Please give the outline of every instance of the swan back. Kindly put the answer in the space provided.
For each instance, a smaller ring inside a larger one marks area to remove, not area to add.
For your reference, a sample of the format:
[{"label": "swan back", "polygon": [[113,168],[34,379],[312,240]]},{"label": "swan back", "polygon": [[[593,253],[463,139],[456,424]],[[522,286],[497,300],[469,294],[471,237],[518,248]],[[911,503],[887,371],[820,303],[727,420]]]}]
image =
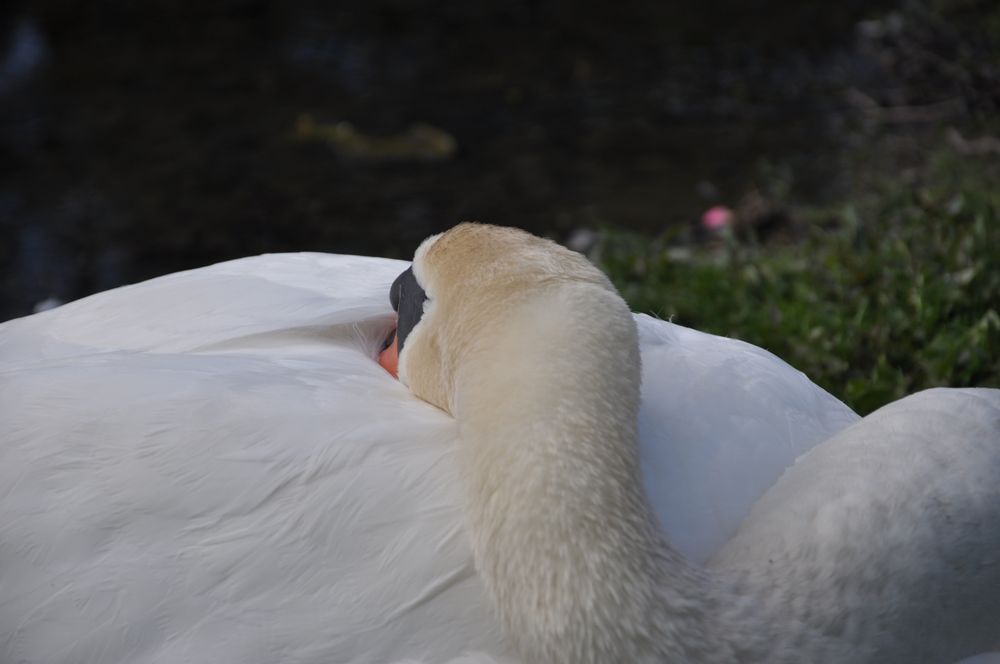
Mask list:
[{"label": "swan back", "polygon": [[0,327],[0,569],[0,660],[33,664],[353,662],[445,662],[467,651],[503,655],[508,649],[484,603],[461,522],[453,419],[416,399],[372,360],[392,323],[386,293],[402,262],[301,254],[237,261],[102,294]]},{"label": "swan back", "polygon": [[947,662],[995,648],[1000,625],[1000,389],[932,389],[912,395],[880,409],[807,453],[757,502],[734,538],[711,560],[712,569],[746,573],[765,589],[753,610],[789,624],[799,619],[818,633],[871,648],[867,653],[858,648],[855,659],[877,661],[882,653],[891,653],[895,662]]},{"label": "swan back", "polygon": [[642,361],[642,402],[638,422],[644,483],[660,522],[675,548],[695,563],[702,563],[734,535],[753,504],[799,456],[860,419],[852,410],[773,354],[742,341],[711,335],[643,315],[637,315]]}]

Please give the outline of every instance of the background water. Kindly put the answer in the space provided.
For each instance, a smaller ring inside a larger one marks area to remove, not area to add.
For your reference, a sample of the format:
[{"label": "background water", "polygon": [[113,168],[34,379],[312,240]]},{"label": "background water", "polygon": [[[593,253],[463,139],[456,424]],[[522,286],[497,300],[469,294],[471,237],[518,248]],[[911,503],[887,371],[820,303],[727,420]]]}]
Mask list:
[{"label": "background water", "polygon": [[[291,0],[145,1],[7,1],[0,6],[0,319],[27,313],[47,297],[65,300],[165,272],[252,253],[305,250],[408,256],[424,236],[467,218],[516,225],[563,240],[575,229],[615,225],[652,232],[691,221],[714,203],[732,204],[750,191],[815,202],[839,194],[845,178],[843,148],[864,104],[909,103],[890,83],[901,66],[876,47],[896,30],[895,2],[635,2],[374,0],[362,4]],[[939,86],[929,97],[931,123],[948,116],[951,93]]]}]

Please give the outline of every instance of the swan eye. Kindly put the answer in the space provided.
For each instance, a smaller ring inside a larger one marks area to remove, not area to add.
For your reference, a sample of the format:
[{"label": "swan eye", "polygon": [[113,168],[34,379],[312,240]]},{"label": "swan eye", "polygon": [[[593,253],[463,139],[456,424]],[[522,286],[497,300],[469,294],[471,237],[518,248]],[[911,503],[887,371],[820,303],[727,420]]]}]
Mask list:
[{"label": "swan eye", "polygon": [[406,338],[420,320],[425,310],[425,304],[428,300],[426,293],[416,279],[411,267],[399,275],[393,283],[390,289],[390,303],[398,315],[397,332],[398,352],[402,351]]}]

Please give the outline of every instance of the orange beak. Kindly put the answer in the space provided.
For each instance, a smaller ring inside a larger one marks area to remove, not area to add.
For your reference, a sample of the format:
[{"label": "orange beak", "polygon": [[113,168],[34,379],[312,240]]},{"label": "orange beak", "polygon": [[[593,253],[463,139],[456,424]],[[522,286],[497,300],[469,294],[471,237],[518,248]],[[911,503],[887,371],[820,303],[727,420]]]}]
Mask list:
[{"label": "orange beak", "polygon": [[394,331],[392,341],[379,355],[378,360],[379,365],[394,377],[398,379],[398,356],[397,337]]}]

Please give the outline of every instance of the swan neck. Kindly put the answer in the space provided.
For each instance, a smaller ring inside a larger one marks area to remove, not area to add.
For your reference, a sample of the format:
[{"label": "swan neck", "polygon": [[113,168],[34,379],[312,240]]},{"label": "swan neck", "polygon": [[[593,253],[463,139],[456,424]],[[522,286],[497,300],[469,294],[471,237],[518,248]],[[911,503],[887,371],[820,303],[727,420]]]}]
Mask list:
[{"label": "swan neck", "polygon": [[553,662],[680,661],[710,661],[696,656],[717,640],[712,622],[716,595],[706,574],[691,566],[665,542],[643,492],[638,465],[637,422],[639,380],[638,349],[632,317],[628,316],[614,338],[602,340],[582,352],[591,352],[589,375],[573,374],[572,369],[538,370],[549,356],[544,348],[536,358],[522,348],[507,362],[470,362],[466,381],[459,377],[455,409],[462,440],[460,455],[467,493],[467,520],[478,568],[496,611],[527,660]]}]

